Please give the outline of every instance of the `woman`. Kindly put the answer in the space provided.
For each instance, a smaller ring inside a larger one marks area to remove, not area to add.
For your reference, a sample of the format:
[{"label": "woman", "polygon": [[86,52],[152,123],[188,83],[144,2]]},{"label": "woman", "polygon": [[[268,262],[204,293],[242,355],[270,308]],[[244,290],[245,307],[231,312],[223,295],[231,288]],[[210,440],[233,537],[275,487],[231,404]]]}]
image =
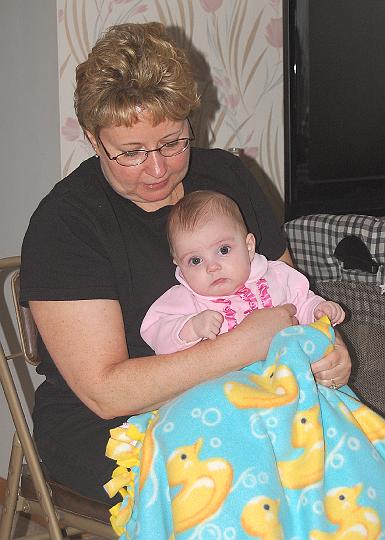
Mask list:
[{"label": "woman", "polygon": [[[189,149],[193,134],[187,117],[200,103],[185,53],[174,46],[159,23],[125,24],[112,27],[96,44],[86,61],[78,66],[75,105],[78,119],[97,156],[87,160],[53,189],[41,203],[31,219],[22,250],[21,301],[29,304],[41,336],[40,348],[43,361],[38,370],[48,379],[37,389],[34,416],[34,434],[41,457],[53,478],[84,494],[99,500],[108,500],[101,487],[109,478],[114,465],[104,455],[109,429],[119,425],[130,415],[152,410],[197,384],[240,368],[265,357],[271,338],[278,330],[296,323],[294,306],[290,305],[253,313],[231,333],[219,337],[214,343],[205,341],[188,350],[156,357],[139,336],[140,324],[150,304],[163,292],[176,283],[165,232],[165,223],[170,207],[187,193],[199,189],[211,189],[223,192],[236,200],[241,208],[250,231],[255,235],[259,251],[269,258],[291,262],[283,239],[267,202],[254,179],[237,158],[221,150]],[[350,358],[341,340],[336,350],[313,366],[316,377],[326,385],[342,385],[347,381],[350,371]]]}]

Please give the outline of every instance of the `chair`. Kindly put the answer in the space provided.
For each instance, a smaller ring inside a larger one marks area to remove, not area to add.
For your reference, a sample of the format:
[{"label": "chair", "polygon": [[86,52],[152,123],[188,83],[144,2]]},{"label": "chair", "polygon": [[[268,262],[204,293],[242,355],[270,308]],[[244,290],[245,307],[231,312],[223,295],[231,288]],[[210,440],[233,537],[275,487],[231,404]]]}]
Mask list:
[{"label": "chair", "polygon": [[313,290],[325,298],[339,302],[347,311],[347,318],[338,328],[348,347],[352,360],[352,371],[349,385],[365,403],[385,417],[385,262],[385,218],[350,214],[344,215],[315,214],[298,218],[288,222],[284,225],[293,259],[297,268],[309,278]]},{"label": "chair", "polygon": [[9,465],[4,505],[0,521],[0,540],[10,540],[14,517],[19,512],[42,516],[46,523],[47,534],[39,534],[34,537],[28,536],[28,540],[43,540],[43,538],[58,540],[71,535],[86,532],[105,538],[116,538],[109,521],[109,506],[77,494],[68,488],[48,479],[38,455],[9,366],[9,361],[26,361],[35,366],[39,364],[36,345],[36,336],[37,332],[30,310],[19,305],[19,275],[20,257],[8,257],[0,260],[0,273],[5,274],[13,273],[10,281],[20,337],[21,350],[6,356],[0,342],[0,379],[16,430],[14,435]]}]

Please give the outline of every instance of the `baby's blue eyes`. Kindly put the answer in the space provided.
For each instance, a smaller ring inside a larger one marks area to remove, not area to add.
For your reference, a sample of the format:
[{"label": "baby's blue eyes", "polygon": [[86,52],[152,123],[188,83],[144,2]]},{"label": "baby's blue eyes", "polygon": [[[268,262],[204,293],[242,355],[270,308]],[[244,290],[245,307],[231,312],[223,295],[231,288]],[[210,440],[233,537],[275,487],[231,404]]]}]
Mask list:
[{"label": "baby's blue eyes", "polygon": [[226,245],[220,247],[219,252],[222,255],[227,255],[230,251],[231,250],[230,246]]},{"label": "baby's blue eyes", "polygon": [[[200,265],[203,261],[203,258],[198,256],[194,256],[189,259],[188,264],[192,266],[196,266]],[[229,254],[231,250],[231,247],[227,245],[224,245],[219,248],[217,253],[222,256],[225,256]]]},{"label": "baby's blue eyes", "polygon": [[192,257],[189,261],[190,264],[194,266],[195,266],[199,265],[202,261],[203,260],[199,257]]}]

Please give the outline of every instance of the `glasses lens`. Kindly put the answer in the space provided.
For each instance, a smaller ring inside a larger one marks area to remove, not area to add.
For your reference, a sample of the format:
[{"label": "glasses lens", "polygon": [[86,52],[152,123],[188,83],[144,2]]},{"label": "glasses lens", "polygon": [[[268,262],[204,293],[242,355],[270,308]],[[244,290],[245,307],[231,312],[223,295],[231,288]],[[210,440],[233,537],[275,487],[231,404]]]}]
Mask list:
[{"label": "glasses lens", "polygon": [[133,151],[127,152],[126,153],[119,155],[116,159],[117,163],[123,166],[133,166],[138,165],[145,161],[147,154],[145,150],[137,150]]},{"label": "glasses lens", "polygon": [[[149,151],[149,152],[158,151],[162,156],[167,157],[171,157],[181,153],[186,150],[190,143],[190,138],[182,138],[165,144],[158,149]],[[117,163],[123,166],[133,166],[138,165],[142,163],[147,159],[148,153],[146,150],[136,150],[127,152],[116,157]]]},{"label": "glasses lens", "polygon": [[188,146],[190,142],[189,138],[183,138],[164,144],[160,149],[159,147],[159,152],[165,157],[171,157],[176,155],[184,151]]}]

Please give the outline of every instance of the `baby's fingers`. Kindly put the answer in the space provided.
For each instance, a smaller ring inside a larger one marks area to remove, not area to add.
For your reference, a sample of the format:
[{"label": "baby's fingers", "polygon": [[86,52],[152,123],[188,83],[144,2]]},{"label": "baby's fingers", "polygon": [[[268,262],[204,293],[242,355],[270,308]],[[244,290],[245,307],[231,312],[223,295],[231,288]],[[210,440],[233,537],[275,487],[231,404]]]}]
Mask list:
[{"label": "baby's fingers", "polygon": [[340,307],[339,308],[338,313],[337,315],[338,319],[337,323],[339,324],[343,322],[345,318],[345,314],[344,310]]},{"label": "baby's fingers", "polygon": [[213,319],[217,321],[221,326],[223,322],[224,321],[224,317],[221,313],[217,312],[213,312]]},{"label": "baby's fingers", "polygon": [[212,311],[211,313],[211,317],[209,321],[210,323],[209,325],[211,330],[217,330],[217,334],[218,333],[223,323],[224,318],[222,314],[217,312]]},{"label": "baby's fingers", "polygon": [[345,313],[343,309],[339,306],[335,308],[335,312],[333,315],[333,317],[330,317],[331,321],[333,325],[341,324],[344,321],[345,317]]},{"label": "baby's fingers", "polygon": [[222,323],[221,321],[212,321],[209,327],[209,331],[211,331],[215,333],[217,335],[221,329]]}]

